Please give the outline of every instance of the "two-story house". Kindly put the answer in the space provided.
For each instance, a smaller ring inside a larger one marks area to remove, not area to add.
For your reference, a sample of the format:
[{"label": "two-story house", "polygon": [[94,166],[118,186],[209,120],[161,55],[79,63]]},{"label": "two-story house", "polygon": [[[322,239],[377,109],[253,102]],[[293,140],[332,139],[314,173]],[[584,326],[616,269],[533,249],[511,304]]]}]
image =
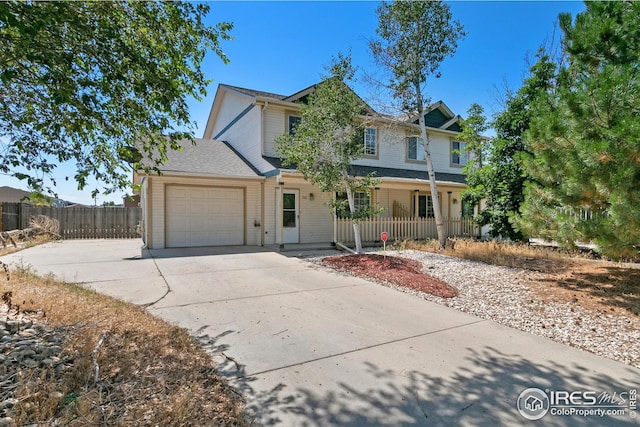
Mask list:
[{"label": "two-story house", "polygon": [[[298,120],[298,103],[313,90],[314,86],[288,96],[220,84],[217,90],[203,136],[195,145],[185,143],[182,151],[169,153],[169,162],[162,167],[163,175],[149,175],[142,178],[142,202],[144,214],[144,239],[149,248],[231,245],[270,245],[274,244],[348,242],[351,238],[348,221],[337,218],[328,205],[334,194],[324,193],[308,182],[295,170],[283,166],[274,148],[274,138],[293,129]],[[382,214],[363,225],[363,241],[378,240],[380,228],[387,228],[391,239],[408,237],[423,238],[435,235],[431,193],[416,118],[401,121],[381,117],[366,128],[363,135],[364,157],[353,163],[352,174],[365,175],[373,172],[379,183],[375,188],[355,195],[356,205],[370,204],[383,209]],[[461,192],[466,186],[462,169],[466,162],[464,143],[458,140],[460,118],[442,102],[436,102],[424,112],[428,128],[441,208],[450,234],[469,233],[470,220],[463,224],[461,219],[474,211],[462,203]]]}]

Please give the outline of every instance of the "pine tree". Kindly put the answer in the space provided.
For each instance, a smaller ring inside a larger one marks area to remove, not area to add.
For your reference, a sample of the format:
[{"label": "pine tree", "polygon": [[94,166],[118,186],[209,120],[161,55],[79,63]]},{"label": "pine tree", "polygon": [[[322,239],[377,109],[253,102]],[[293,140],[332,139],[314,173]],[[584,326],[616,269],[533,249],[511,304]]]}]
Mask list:
[{"label": "pine tree", "polygon": [[566,63],[560,67],[555,88],[538,99],[532,109],[531,123],[525,138],[533,155],[526,160],[525,168],[533,179],[527,186],[520,226],[531,233],[558,240],[562,244],[571,245],[578,241],[594,241],[604,254],[612,257],[637,256],[640,240],[640,113],[640,2],[587,2],[585,11],[572,20],[569,14],[560,14],[560,26],[564,33],[563,45],[566,52]]}]

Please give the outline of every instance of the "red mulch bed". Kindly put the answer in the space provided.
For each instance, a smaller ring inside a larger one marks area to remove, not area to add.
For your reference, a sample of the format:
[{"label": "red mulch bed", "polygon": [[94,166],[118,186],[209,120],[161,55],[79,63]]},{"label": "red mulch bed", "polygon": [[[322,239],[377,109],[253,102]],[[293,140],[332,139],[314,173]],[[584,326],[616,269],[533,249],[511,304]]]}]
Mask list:
[{"label": "red mulch bed", "polygon": [[322,262],[326,265],[341,270],[347,271],[357,276],[365,277],[391,283],[398,286],[427,293],[445,298],[450,298],[457,295],[457,290],[451,286],[422,272],[422,265],[417,261],[404,258],[371,254],[362,255],[343,255],[324,258]]}]

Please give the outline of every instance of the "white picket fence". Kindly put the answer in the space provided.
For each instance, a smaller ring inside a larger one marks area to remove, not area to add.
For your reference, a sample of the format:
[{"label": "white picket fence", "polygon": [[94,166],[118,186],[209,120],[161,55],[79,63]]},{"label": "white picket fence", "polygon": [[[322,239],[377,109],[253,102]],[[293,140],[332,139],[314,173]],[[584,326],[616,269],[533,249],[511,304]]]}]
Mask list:
[{"label": "white picket fence", "polygon": [[[412,239],[425,239],[437,237],[435,218],[390,218],[378,217],[360,221],[360,228],[361,238],[363,242],[372,242],[379,241],[382,232],[386,231],[388,235],[388,241]],[[471,218],[453,218],[444,220],[447,237],[471,237],[478,236],[479,232],[479,228]],[[338,218],[336,224],[337,241],[344,243],[350,243],[354,242],[352,222],[350,219]]]}]

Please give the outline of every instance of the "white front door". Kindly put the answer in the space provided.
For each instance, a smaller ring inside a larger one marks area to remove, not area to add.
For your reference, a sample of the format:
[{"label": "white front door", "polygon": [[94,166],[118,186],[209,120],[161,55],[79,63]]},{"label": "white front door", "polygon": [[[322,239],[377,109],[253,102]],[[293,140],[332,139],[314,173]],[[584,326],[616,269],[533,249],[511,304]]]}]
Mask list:
[{"label": "white front door", "polygon": [[282,204],[283,242],[281,243],[299,243],[299,190],[287,190],[283,190]]}]

